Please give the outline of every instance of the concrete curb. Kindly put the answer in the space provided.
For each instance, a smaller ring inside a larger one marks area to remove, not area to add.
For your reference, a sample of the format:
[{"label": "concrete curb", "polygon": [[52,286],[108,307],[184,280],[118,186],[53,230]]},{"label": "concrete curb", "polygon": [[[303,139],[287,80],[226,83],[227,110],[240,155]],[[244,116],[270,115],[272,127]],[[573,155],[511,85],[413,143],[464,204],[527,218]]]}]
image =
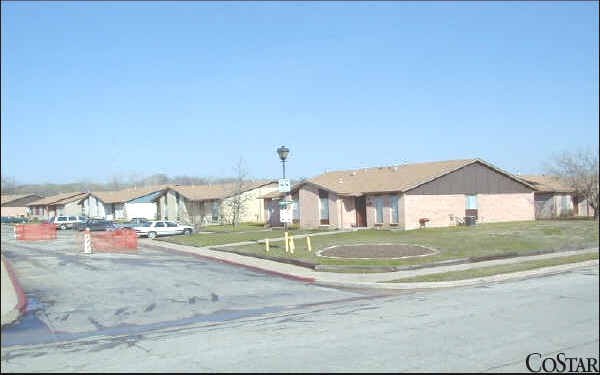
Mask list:
[{"label": "concrete curb", "polygon": [[17,298],[17,302],[15,306],[11,308],[7,312],[2,314],[1,321],[1,327],[12,323],[19,319],[25,312],[28,304],[27,298],[17,278],[13,268],[9,261],[5,259],[5,257],[1,255],[1,260],[7,272],[11,282],[11,286]]},{"label": "concrete curb", "polygon": [[379,282],[349,282],[323,281],[317,280],[316,284],[327,286],[365,288],[405,290],[426,289],[436,289],[456,287],[480,285],[512,280],[524,279],[532,277],[551,275],[567,271],[573,269],[591,266],[600,264],[598,260],[590,260],[586,261],[555,266],[544,267],[525,271],[506,273],[484,277],[470,279],[442,282],[409,282],[405,283]]}]

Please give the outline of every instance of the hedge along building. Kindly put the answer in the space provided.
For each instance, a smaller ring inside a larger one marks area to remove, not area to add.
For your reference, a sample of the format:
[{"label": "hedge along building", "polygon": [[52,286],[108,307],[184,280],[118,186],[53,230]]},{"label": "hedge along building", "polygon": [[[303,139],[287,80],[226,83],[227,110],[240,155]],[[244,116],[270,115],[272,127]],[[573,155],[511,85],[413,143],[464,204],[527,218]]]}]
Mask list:
[{"label": "hedge along building", "polygon": [[341,228],[364,227],[394,227],[405,230],[419,228],[421,219],[427,219],[426,227],[441,227],[457,225],[458,219],[474,215],[479,222],[493,222],[527,220],[534,220],[534,188],[528,183],[480,159],[465,159],[350,170],[329,172],[299,183],[291,189],[292,200],[297,201],[297,210],[294,214],[302,228],[316,228],[322,226]]},{"label": "hedge along building", "polygon": [[[156,198],[160,219],[180,220],[196,225],[203,225],[211,223],[229,222],[231,210],[230,204],[235,197],[238,187],[234,182],[226,184],[206,185],[171,186]],[[240,218],[240,222],[254,222],[259,223],[267,221],[264,215],[262,195],[278,189],[278,182],[271,180],[245,181],[239,190],[243,207]]]},{"label": "hedge along building", "polygon": [[579,198],[575,194],[575,190],[557,176],[541,175],[520,175],[519,177],[534,186],[536,190],[535,195],[535,215],[536,219],[551,218],[569,216],[594,216],[594,211],[587,200]]},{"label": "hedge along building", "polygon": [[151,220],[155,220],[157,213],[157,208],[155,198],[163,192],[169,185],[160,185],[158,186],[136,188],[129,188],[116,191],[106,191],[90,192],[80,199],[81,213],[86,216],[94,218],[101,218],[109,220],[115,220],[137,218],[145,218]]},{"label": "hedge along building", "polygon": [[80,192],[73,192],[69,193],[63,193],[48,197],[28,203],[27,205],[30,209],[32,218],[47,219],[54,216],[65,215],[75,216],[81,214],[81,207],[79,203],[86,193]]},{"label": "hedge along building", "polygon": [[30,209],[26,204],[42,199],[42,196],[35,194],[27,194],[9,195],[1,194],[1,216],[16,217],[25,217],[30,216]]}]

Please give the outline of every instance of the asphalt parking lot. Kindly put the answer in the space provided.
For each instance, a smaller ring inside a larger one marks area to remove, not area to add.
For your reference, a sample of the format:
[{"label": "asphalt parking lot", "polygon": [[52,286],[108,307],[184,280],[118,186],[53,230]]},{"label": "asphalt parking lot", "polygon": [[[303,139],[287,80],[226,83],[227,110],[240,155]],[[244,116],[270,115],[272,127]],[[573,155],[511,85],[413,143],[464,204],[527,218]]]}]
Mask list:
[{"label": "asphalt parking lot", "polygon": [[16,241],[10,232],[2,228],[2,253],[12,264],[29,301],[27,313],[18,324],[2,329],[2,346],[22,345],[69,340],[100,334],[115,334],[136,332],[203,321],[220,321],[284,310],[311,304],[369,297],[362,294],[308,284],[225,264],[139,246],[134,254],[108,253],[83,254],[79,237],[73,231],[59,231],[55,241]]}]

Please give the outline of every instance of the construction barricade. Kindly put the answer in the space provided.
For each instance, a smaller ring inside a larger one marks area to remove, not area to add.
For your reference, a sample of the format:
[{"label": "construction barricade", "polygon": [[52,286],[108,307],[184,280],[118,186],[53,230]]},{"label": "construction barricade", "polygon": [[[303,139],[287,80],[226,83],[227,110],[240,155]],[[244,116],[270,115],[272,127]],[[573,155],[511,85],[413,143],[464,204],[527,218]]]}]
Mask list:
[{"label": "construction barricade", "polygon": [[135,231],[131,229],[116,229],[118,230],[103,232],[90,232],[91,244],[91,248],[92,252],[133,252],[137,251],[138,239]]},{"label": "construction barricade", "polygon": [[57,237],[56,230],[56,226],[53,224],[19,224],[14,227],[16,239],[24,241],[31,240],[55,240]]}]

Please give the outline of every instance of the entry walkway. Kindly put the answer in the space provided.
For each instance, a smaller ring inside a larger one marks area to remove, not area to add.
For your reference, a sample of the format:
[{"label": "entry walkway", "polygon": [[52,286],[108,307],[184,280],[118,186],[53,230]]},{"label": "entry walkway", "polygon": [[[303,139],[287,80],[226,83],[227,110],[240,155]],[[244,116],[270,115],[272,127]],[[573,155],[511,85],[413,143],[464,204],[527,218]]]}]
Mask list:
[{"label": "entry walkway", "polygon": [[[464,270],[492,266],[518,263],[526,261],[554,258],[586,253],[599,252],[597,247],[580,250],[559,252],[540,255],[511,258],[419,269],[380,273],[341,273],[316,271],[303,267],[285,263],[227,252],[212,250],[208,247],[196,247],[144,239],[140,239],[140,245],[156,247],[174,251],[187,253],[197,256],[260,270],[299,280],[333,286],[350,287],[400,289],[421,289],[462,286],[501,281],[510,279],[530,277],[545,274],[561,272],[572,268],[584,266],[597,265],[598,260],[575,263],[491,276],[465,280],[442,282],[390,283],[384,282],[405,278],[430,274]],[[228,244],[223,246],[232,246],[235,244]]]}]

